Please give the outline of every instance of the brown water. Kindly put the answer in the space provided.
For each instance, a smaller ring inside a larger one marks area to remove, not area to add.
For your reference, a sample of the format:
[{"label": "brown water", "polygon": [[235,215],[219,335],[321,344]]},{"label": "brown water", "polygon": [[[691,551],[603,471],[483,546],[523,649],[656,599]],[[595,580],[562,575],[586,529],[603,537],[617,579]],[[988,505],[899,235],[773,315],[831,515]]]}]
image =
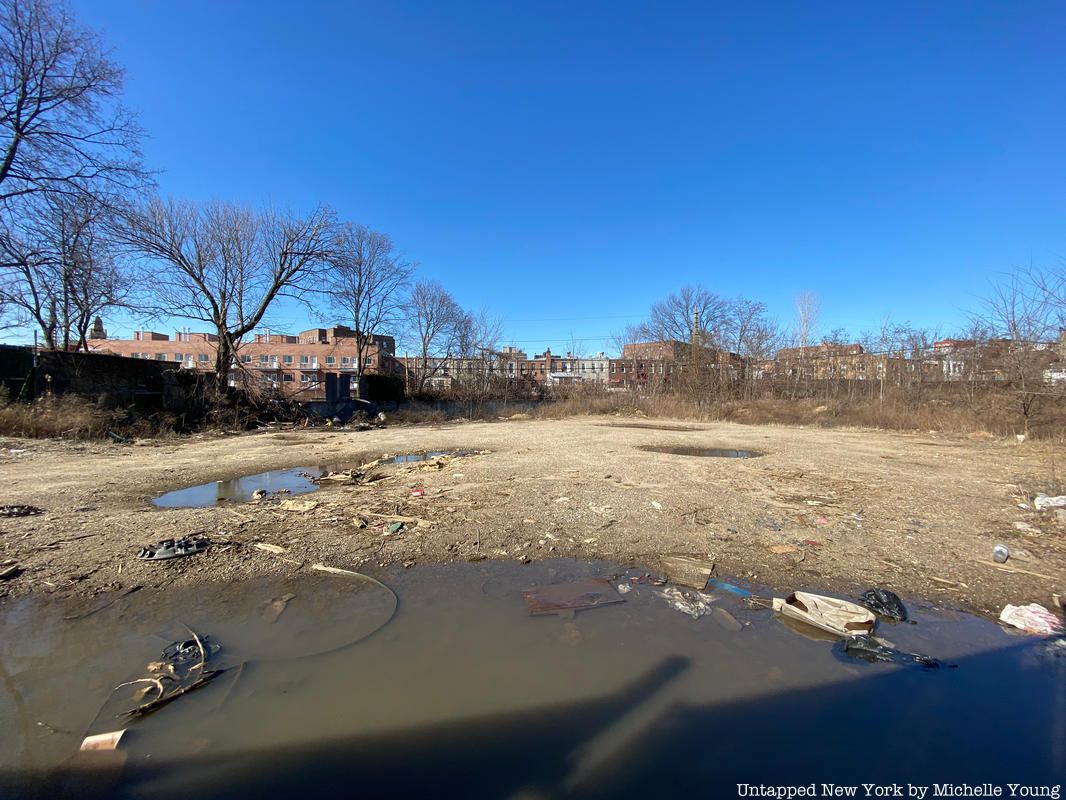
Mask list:
[{"label": "brown water", "polygon": [[[402,570],[382,576],[399,597],[356,579],[310,573],[298,579],[210,586],[193,592],[135,593],[82,619],[65,619],[102,607],[102,600],[74,607],[27,598],[0,606],[0,797],[52,796],[75,785],[69,761],[84,734],[130,725],[119,754],[92,754],[100,769],[78,795],[133,798],[278,797],[583,797],[736,796],[736,782],[783,784],[886,782],[1054,782],[1066,774],[1066,661],[1036,639],[1011,635],[983,619],[909,605],[917,625],[881,625],[881,633],[903,649],[925,653],[959,666],[935,670],[838,660],[830,643],[786,625],[726,592],[712,596],[746,627],[731,632],[712,615],[694,620],[669,608],[651,586],[637,585],[619,604],[577,612],[573,619],[528,616],[521,591],[536,585],[614,573],[613,565],[560,560],[527,565],[493,562]],[[223,644],[218,663],[232,668],[213,683],[129,724],[113,718],[125,706],[111,687],[141,675],[169,641],[187,637],[182,622]],[[266,604],[284,594],[295,594],[276,623],[263,614]]]},{"label": "brown water", "polygon": [[[202,484],[171,491],[152,500],[152,504],[161,508],[201,508],[212,507],[225,502],[249,502],[257,491],[264,491],[271,495],[279,493],[297,495],[317,491],[321,486],[316,480],[328,472],[349,469],[343,466],[316,466],[270,471]],[[445,456],[458,457],[469,455],[474,451],[462,450],[414,453],[391,456],[388,460],[396,464],[416,463]]]},{"label": "brown water", "polygon": [[695,457],[732,458],[750,458],[762,456],[761,452],[748,450],[727,448],[711,448],[691,446],[674,446],[642,445],[637,448],[644,451]]},{"label": "brown water", "polygon": [[261,490],[271,494],[281,492],[291,495],[296,495],[313,492],[320,488],[316,480],[328,469],[324,467],[297,467],[292,469],[271,471],[225,480],[216,481],[172,491],[152,500],[153,505],[163,508],[199,508],[212,507],[224,502],[249,502],[256,492]]}]

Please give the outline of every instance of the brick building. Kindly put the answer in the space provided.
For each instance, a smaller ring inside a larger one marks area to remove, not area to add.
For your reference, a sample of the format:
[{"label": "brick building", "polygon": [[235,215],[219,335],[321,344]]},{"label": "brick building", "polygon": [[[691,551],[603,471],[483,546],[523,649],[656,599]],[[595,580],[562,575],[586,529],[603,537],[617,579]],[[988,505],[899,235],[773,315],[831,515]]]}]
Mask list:
[{"label": "brick building", "polygon": [[[249,376],[263,388],[276,389],[283,395],[303,400],[324,398],[326,374],[351,377],[357,369],[357,333],[346,325],[306,330],[297,335],[273,333],[257,334],[238,348],[237,359],[240,370],[233,376],[236,381],[240,375]],[[186,369],[214,370],[218,337],[210,333],[179,331],[172,336],[154,331],[135,331],[132,338],[127,340],[106,339],[89,341],[89,350],[136,358],[167,362]],[[363,374],[396,375],[399,371],[395,358],[395,341],[391,336],[374,335],[367,351]]]}]

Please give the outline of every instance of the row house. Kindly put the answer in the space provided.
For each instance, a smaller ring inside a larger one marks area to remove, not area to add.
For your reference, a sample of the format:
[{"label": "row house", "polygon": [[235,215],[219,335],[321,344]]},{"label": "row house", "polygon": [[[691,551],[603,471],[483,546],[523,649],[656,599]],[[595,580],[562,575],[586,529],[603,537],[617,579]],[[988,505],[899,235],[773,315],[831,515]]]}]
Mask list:
[{"label": "row house", "polygon": [[[269,332],[258,334],[241,344],[235,358],[235,372],[230,383],[234,385],[241,380],[250,381],[265,389],[274,389],[285,396],[303,400],[322,399],[325,395],[326,374],[335,374],[349,381],[359,368],[357,346],[360,336],[346,325],[308,330],[296,335]],[[179,331],[172,336],[154,331],[135,331],[131,340],[95,339],[89,341],[90,351],[168,362],[185,369],[214,370],[218,337],[210,333]],[[387,336],[374,335],[367,346],[362,374],[397,374],[394,338]]]}]

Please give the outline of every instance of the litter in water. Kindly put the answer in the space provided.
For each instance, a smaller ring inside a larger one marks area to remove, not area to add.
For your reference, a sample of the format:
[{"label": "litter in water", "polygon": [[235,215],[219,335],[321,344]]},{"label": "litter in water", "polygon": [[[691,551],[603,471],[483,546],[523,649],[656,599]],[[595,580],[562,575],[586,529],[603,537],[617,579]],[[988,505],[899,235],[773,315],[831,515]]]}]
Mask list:
[{"label": "litter in water", "polygon": [[146,670],[150,676],[121,684],[114,689],[144,684],[137,694],[138,699],[150,698],[125,712],[125,716],[144,716],[171,702],[179,697],[203,686],[226,670],[208,670],[205,665],[220,648],[206,637],[201,637],[189,628],[192,639],[172,643],[162,652],[160,661],[148,663]]},{"label": "litter in water", "polygon": [[686,555],[667,555],[660,559],[662,568],[671,583],[700,590],[705,588],[714,569],[714,562]]},{"label": "litter in water", "polygon": [[889,590],[879,589],[869,589],[860,596],[861,602],[868,608],[880,616],[900,622],[907,621],[908,613],[899,596]]},{"label": "litter in water", "polygon": [[876,624],[876,617],[871,611],[848,601],[802,592],[794,592],[785,598],[773,598],[773,610],[783,616],[800,621],[824,631],[843,637],[872,633]]},{"label": "litter in water", "polygon": [[733,584],[713,578],[708,581],[708,584],[715,587],[731,593],[743,598],[749,598],[753,595],[749,591]]},{"label": "litter in water", "polygon": [[538,615],[587,609],[626,601],[607,580],[600,578],[592,578],[569,583],[553,584],[532,588],[522,592],[530,615]]},{"label": "litter in water", "polygon": [[83,752],[102,751],[115,751],[127,729],[122,730],[86,736],[81,743],[79,750]]},{"label": "litter in water", "polygon": [[674,587],[667,587],[656,590],[656,594],[663,598],[672,608],[686,614],[694,619],[699,619],[711,609],[711,599],[695,591],[678,589]]},{"label": "litter in water", "polygon": [[936,659],[928,656],[900,651],[874,636],[864,634],[855,636],[849,636],[834,645],[834,653],[840,657],[872,663],[881,662],[904,664],[915,664],[925,669],[935,669],[941,666],[940,662]]},{"label": "litter in water", "polygon": [[1062,631],[1062,624],[1056,615],[1046,608],[1035,603],[1024,606],[1016,606],[1008,604],[1002,611],[999,617],[999,621],[1032,634],[1050,636]]}]

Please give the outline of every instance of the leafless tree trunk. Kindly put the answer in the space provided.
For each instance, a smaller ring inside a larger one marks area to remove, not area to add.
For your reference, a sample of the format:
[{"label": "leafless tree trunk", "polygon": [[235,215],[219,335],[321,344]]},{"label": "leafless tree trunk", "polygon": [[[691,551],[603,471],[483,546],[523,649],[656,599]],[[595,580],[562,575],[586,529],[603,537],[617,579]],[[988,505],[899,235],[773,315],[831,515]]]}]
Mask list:
[{"label": "leafless tree trunk", "polygon": [[699,320],[699,344],[703,347],[720,347],[729,325],[730,310],[728,301],[701,286],[686,286],[676,293],[653,305],[647,322],[640,327],[641,336],[650,340],[677,341],[689,344],[693,337],[695,315]]},{"label": "leafless tree trunk", "polygon": [[1038,415],[1042,400],[1052,391],[1044,379],[1044,372],[1053,357],[1048,341],[1054,330],[1054,311],[1040,287],[1033,282],[1030,272],[1015,271],[991,289],[978,320],[996,332],[1001,339],[989,345],[990,350],[998,345],[998,360],[1017,398],[1017,405],[1023,424],[1023,433],[1028,435]]},{"label": "leafless tree trunk", "polygon": [[224,393],[242,339],[259,325],[278,296],[302,297],[322,267],[333,257],[337,229],[332,211],[320,207],[305,218],[268,211],[257,213],[232,204],[217,202],[201,205],[156,199],[129,213],[120,235],[124,244],[138,257],[146,296],[142,305],[158,317],[176,317],[209,323],[218,335],[215,365],[217,390]]},{"label": "leafless tree trunk", "polygon": [[428,380],[445,366],[456,351],[458,326],[463,322],[464,313],[453,297],[440,283],[431,281],[419,281],[414,285],[406,305],[408,325],[416,344],[419,362],[418,378],[418,392],[422,393]]},{"label": "leafless tree trunk", "polygon": [[361,225],[346,224],[340,227],[328,269],[325,275],[325,291],[332,306],[351,318],[356,334],[356,362],[354,367],[357,387],[361,385],[367,357],[373,343],[374,336],[391,323],[396,321],[402,306],[402,294],[414,269],[396,254],[393,243],[387,235],[373,231]]}]

